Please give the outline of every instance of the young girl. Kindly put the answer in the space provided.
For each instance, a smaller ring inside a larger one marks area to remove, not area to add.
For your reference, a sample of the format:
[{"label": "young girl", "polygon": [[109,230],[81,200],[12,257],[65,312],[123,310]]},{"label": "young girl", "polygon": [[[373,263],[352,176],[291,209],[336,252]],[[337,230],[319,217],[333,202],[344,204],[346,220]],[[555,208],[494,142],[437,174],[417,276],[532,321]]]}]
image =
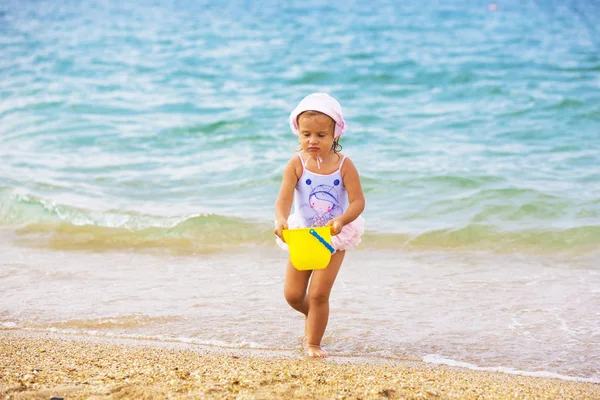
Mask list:
[{"label": "young girl", "polygon": [[[287,250],[287,246],[283,241],[282,230],[304,227],[330,226],[332,233],[332,246],[336,249],[327,268],[313,271],[296,270],[288,259],[284,284],[284,295],[290,306],[306,316],[305,325],[306,352],[309,357],[324,358],[328,355],[320,346],[329,319],[329,296],[347,249],[357,246],[364,231],[364,219],[360,216],[366,206],[358,173],[352,161],[340,153],[339,140],[346,130],[341,107],[337,100],[324,93],[314,93],[304,98],[290,115],[291,130],[299,137],[300,153],[290,159],[284,171],[280,190],[275,203],[276,226],[274,232],[281,247]],[[290,215],[292,203],[294,203],[294,213]]]}]

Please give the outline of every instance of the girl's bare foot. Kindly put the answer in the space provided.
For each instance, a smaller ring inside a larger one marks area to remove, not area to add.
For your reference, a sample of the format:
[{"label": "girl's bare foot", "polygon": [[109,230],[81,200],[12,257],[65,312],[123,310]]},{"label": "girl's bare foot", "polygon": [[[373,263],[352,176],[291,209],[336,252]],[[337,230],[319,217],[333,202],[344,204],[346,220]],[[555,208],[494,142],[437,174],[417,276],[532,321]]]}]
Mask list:
[{"label": "girl's bare foot", "polygon": [[307,344],[306,347],[306,353],[309,358],[326,358],[328,355],[326,351],[322,349],[320,345],[315,345]]},{"label": "girl's bare foot", "polygon": [[320,345],[308,344],[308,317],[305,318],[304,337],[304,344],[306,355],[310,358],[324,358],[328,357],[328,353],[322,349]]}]

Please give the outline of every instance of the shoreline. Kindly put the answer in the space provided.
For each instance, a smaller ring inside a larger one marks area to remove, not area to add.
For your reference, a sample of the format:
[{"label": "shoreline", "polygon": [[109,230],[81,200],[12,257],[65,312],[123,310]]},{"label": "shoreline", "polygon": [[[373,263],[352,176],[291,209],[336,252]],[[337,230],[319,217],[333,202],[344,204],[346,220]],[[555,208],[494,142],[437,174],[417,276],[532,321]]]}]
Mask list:
[{"label": "shoreline", "polygon": [[105,338],[16,330],[0,330],[0,363],[1,367],[0,396],[9,399],[47,399],[53,396],[71,399],[100,398],[273,398],[359,398],[363,399],[402,398],[494,399],[513,398],[525,399],[554,398],[600,399],[600,384],[477,370],[413,361],[368,360],[334,356],[324,360],[306,360],[300,352],[268,350],[220,349],[177,343]]}]

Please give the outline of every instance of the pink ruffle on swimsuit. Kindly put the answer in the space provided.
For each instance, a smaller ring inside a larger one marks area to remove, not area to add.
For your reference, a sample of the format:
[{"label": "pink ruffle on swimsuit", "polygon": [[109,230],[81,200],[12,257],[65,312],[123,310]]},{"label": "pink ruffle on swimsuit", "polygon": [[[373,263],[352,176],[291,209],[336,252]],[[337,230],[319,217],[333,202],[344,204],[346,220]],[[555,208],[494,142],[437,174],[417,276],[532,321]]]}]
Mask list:
[{"label": "pink ruffle on swimsuit", "polygon": [[[341,169],[346,158],[343,158],[337,171],[327,175],[320,174],[310,171],[306,167],[306,163],[299,154],[303,167],[303,173],[296,186],[294,197],[294,211],[289,217],[287,222],[290,229],[299,228],[324,226],[332,219],[341,215],[347,207],[347,192],[341,177]],[[360,215],[356,220],[344,226],[339,234],[332,237],[332,246],[339,251],[350,249],[359,245],[365,229],[365,219]],[[288,246],[280,238],[275,239],[281,248],[288,250]]]}]

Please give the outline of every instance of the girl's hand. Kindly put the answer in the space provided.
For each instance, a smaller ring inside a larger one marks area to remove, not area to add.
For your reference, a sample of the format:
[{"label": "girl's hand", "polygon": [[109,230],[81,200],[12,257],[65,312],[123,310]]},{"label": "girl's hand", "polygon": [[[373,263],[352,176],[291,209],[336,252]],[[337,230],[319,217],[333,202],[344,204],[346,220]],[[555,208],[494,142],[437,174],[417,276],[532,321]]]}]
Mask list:
[{"label": "girl's hand", "polygon": [[333,219],[329,221],[326,225],[331,227],[331,234],[335,236],[341,232],[344,225],[340,218],[333,218]]},{"label": "girl's hand", "polygon": [[278,237],[285,243],[285,238],[284,240],[283,236],[282,232],[285,228],[287,231],[288,227],[287,221],[283,220],[279,220],[276,222],[276,226],[274,230],[274,234]]}]

